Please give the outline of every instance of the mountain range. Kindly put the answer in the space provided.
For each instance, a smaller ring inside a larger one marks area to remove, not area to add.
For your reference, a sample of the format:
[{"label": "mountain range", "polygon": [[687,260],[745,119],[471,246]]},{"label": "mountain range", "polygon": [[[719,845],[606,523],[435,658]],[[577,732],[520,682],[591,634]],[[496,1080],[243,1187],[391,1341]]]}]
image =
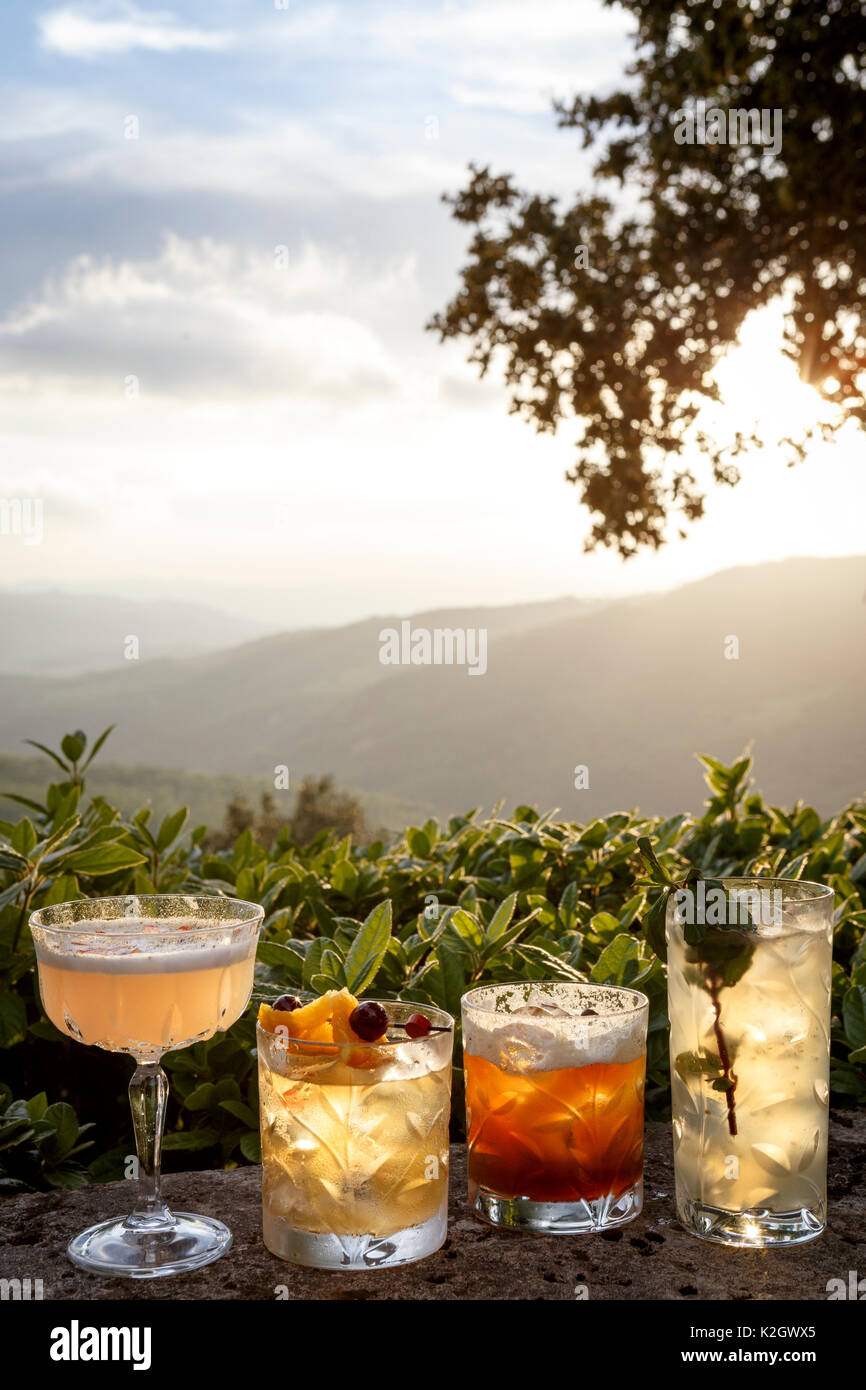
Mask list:
[{"label": "mountain range", "polygon": [[276,766],[287,766],[294,786],[306,772],[332,772],[341,785],[447,814],[496,803],[534,802],[580,820],[623,807],[664,814],[699,807],[704,792],[694,752],[730,759],[751,743],[761,791],[778,804],[805,798],[827,813],[866,791],[863,691],[866,678],[866,557],[800,558],[726,570],[668,592],[613,601],[559,599],[544,603],[411,614],[409,630],[486,629],[486,672],[474,679],[465,665],[382,665],[382,633],[406,621],[406,615],[376,617],[342,627],[272,634],[216,651],[125,661],[119,668],[61,677],[8,672],[17,654],[6,650],[0,684],[0,748],[11,754],[26,736],[54,745],[65,730],[80,727],[92,735],[111,722],[118,724],[105,755],[117,762],[271,779]]},{"label": "mountain range", "polygon": [[125,665],[129,637],[137,639],[141,660],[193,655],[251,640],[269,631],[270,625],[201,604],[170,600],[133,600],[116,596],[55,591],[21,592],[0,589],[0,672],[66,676]]}]

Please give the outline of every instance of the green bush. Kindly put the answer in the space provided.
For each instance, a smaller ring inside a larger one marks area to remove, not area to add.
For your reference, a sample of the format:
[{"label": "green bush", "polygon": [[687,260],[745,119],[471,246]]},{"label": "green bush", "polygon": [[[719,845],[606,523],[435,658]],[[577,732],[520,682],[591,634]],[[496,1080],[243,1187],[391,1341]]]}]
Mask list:
[{"label": "green bush", "polygon": [[92,1147],[92,1141],[81,1142],[81,1136],[94,1125],[79,1125],[74,1109],[64,1102],[49,1105],[44,1091],[28,1100],[14,1100],[8,1086],[0,1084],[0,1191],[8,1194],[40,1187],[74,1188],[87,1184],[88,1175],[81,1165],[73,1161],[75,1156]]},{"label": "green bush", "polygon": [[[42,1014],[28,916],[37,906],[78,897],[153,891],[226,894],[259,902],[266,908],[253,1003],[288,989],[319,992],[335,986],[440,1005],[459,1018],[459,995],[478,982],[549,978],[618,983],[638,987],[651,998],[647,1101],[650,1115],[664,1115],[669,1101],[665,967],[641,930],[660,891],[645,880],[636,841],[649,836],[665,874],[681,879],[693,868],[708,878],[760,873],[832,884],[836,894],[831,1084],[834,1104],[866,1103],[866,807],[858,802],[826,821],[800,802],[790,811],[767,805],[749,786],[750,759],[744,756],[731,767],[702,757],[710,793],[703,816],[646,817],[621,811],[585,824],[559,821],[528,806],[480,820],[476,813],[409,827],[402,838],[361,847],[324,829],[304,848],[291,841],[287,826],[268,849],[247,829],[224,852],[205,851],[206,827],[187,831],[185,807],[152,826],[148,810],[126,819],[102,798],[84,799],[84,775],[108,730],[88,754],[83,732],[65,736],[59,752],[43,749],[63,771],[63,779],[49,787],[43,804],[27,799],[21,820],[0,823],[0,1042],[13,1095],[43,1088],[94,1125],[98,1154],[86,1173],[92,1181],[119,1176],[131,1142],[125,1095],[129,1061],[66,1040]],[[226,1033],[164,1058],[173,1083],[165,1146],[166,1167],[187,1162],[230,1165],[258,1159],[254,1008]],[[78,1140],[56,1161],[44,1123],[59,1111],[36,1100],[13,1102],[12,1124],[30,1117],[34,1133],[11,1148],[27,1147],[27,1161],[0,1164],[12,1184],[56,1183]],[[461,1123],[462,1097],[458,1068],[454,1116]]]}]

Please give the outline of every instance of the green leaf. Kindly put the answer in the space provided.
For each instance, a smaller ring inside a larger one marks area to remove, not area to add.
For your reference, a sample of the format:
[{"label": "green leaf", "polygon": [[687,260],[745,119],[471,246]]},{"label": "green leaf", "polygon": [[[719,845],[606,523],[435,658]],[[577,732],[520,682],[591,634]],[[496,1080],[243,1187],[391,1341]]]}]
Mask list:
[{"label": "green leaf", "polygon": [[79,730],[75,733],[65,735],[61,741],[61,750],[71,763],[77,763],[85,749],[87,740],[85,734]]},{"label": "green leaf", "polygon": [[162,1144],[162,1149],[169,1152],[182,1151],[193,1152],[212,1147],[219,1143],[219,1136],[214,1128],[205,1128],[186,1131],[178,1131],[165,1135]]},{"label": "green leaf", "polygon": [[866,1046],[866,988],[856,985],[847,991],[843,999],[842,1010],[846,1039],[854,1050],[858,1050]]},{"label": "green leaf", "polygon": [[85,771],[90,765],[115,727],[117,726],[113,724],[105,729],[95,742],[81,770]]},{"label": "green leaf", "polygon": [[351,861],[343,859],[338,861],[333,868],[331,876],[331,881],[336,891],[346,897],[354,899],[358,884],[358,871]]},{"label": "green leaf", "polygon": [[302,974],[302,981],[303,989],[313,990],[312,979],[319,974],[320,962],[325,943],[323,939],[319,937],[311,941],[305,956]]},{"label": "green leaf", "polygon": [[29,873],[29,869],[28,860],[10,848],[0,848],[0,869],[7,869],[18,875],[25,875]]},{"label": "green leaf", "polygon": [[200,871],[203,878],[211,880],[219,880],[234,886],[236,877],[236,870],[227,860],[215,855],[204,855],[201,861]]},{"label": "green leaf", "polygon": [[570,931],[575,929],[578,919],[577,907],[578,903],[578,891],[576,882],[572,881],[568,884],[561,897],[558,910],[560,919],[565,930]]},{"label": "green leaf", "polygon": [[209,1109],[216,1102],[216,1086],[211,1082],[204,1082],[195,1088],[186,1098],[184,1102],[185,1107],[191,1111],[199,1111]]},{"label": "green leaf", "polygon": [[645,939],[654,952],[663,962],[667,962],[666,921],[667,906],[669,895],[669,889],[657,893],[655,899],[644,914],[642,921],[642,928]]},{"label": "green leaf", "polygon": [[235,890],[238,900],[249,902],[255,901],[258,891],[258,885],[257,874],[255,868],[245,867],[238,872],[235,882]]},{"label": "green leaf", "polygon": [[[2,798],[27,807],[37,812],[38,814],[43,816],[47,814],[47,807],[30,798],[16,793],[8,792],[1,792]],[[863,860],[866,861],[866,855]]]},{"label": "green leaf", "polygon": [[628,929],[632,924],[640,911],[644,905],[644,894],[640,892],[628,900],[620,911],[619,918],[621,929]]},{"label": "green leaf", "polygon": [[45,1170],[44,1179],[49,1186],[66,1190],[72,1190],[82,1188],[88,1184],[87,1173],[75,1166],[69,1166],[61,1168],[50,1168]]},{"label": "green leaf", "polygon": [[332,975],[321,973],[315,973],[310,978],[309,983],[306,987],[313,993],[318,996],[325,994],[334,989],[339,987],[337,982]]},{"label": "green leaf", "polygon": [[55,826],[51,833],[34,847],[34,859],[40,859],[56,850],[80,825],[80,816],[73,814],[59,821],[55,820]]},{"label": "green leaf", "polygon": [[421,859],[429,858],[432,848],[431,843],[425,831],[411,825],[407,831],[406,836],[407,846],[414,857]]},{"label": "green leaf", "polygon": [[[320,963],[321,975],[316,977],[317,980],[323,978],[330,982],[326,988],[342,989],[346,984],[346,976],[342,955],[334,942],[326,940],[321,955]],[[321,992],[321,986],[314,982],[314,987]]]},{"label": "green leaf", "polygon": [[32,851],[38,842],[38,837],[32,822],[25,816],[18,821],[10,838],[11,845],[17,852],[25,858],[29,858]]},{"label": "green leaf", "polygon": [[65,872],[81,874],[91,877],[104,876],[146,863],[144,856],[127,846],[115,844],[106,844],[93,849],[73,853],[64,859],[63,864]]},{"label": "green leaf", "polygon": [[607,840],[610,832],[607,823],[600,819],[589,824],[579,837],[578,843],[581,847],[591,849],[601,848]]},{"label": "green leaf", "polygon": [[46,906],[64,902],[72,901],[80,897],[80,893],[77,879],[73,873],[62,873],[52,881],[42,901],[42,905]]},{"label": "green leaf", "polygon": [[259,1164],[262,1160],[261,1141],[259,1132],[257,1131],[252,1133],[246,1134],[240,1139],[240,1148],[243,1155],[248,1161],[254,1164]]},{"label": "green leaf", "polygon": [[658,860],[649,838],[644,836],[639,838],[637,842],[638,850],[645,869],[653,883],[664,886],[671,886],[672,881],[666,871]]},{"label": "green leaf", "polygon": [[490,944],[496,941],[504,934],[510,923],[514,913],[518,896],[516,892],[506,897],[497,909],[486,930],[484,936],[485,944]]},{"label": "green leaf", "polygon": [[377,973],[387,951],[392,929],[392,901],[388,899],[372,910],[358,932],[346,956],[344,967],[347,987],[352,994],[359,995],[371,984]]},{"label": "green leaf", "polygon": [[628,933],[620,933],[604,949],[590,972],[592,980],[597,983],[613,983],[617,985],[628,984],[628,970],[630,965],[636,966],[638,961],[637,940]]},{"label": "green leaf", "polygon": [[182,831],[189,814],[189,807],[183,806],[178,811],[164,819],[156,838],[156,845],[159,852],[164,853],[174,841]]},{"label": "green leaf", "polygon": [[716,1054],[706,1053],[682,1052],[676,1058],[674,1064],[676,1072],[687,1082],[691,1079],[701,1077],[723,1077],[723,1069],[721,1060]]},{"label": "green leaf", "polygon": [[482,946],[484,938],[479,924],[471,913],[462,908],[453,910],[449,909],[446,930],[467,943],[471,949],[478,949]]},{"label": "green leaf", "polygon": [[593,915],[590,924],[593,934],[605,943],[621,933],[622,926],[618,917],[608,912],[600,912]]},{"label": "green leaf", "polygon": [[522,887],[529,881],[535,879],[545,856],[544,848],[528,838],[512,845],[509,852],[509,865],[511,873],[516,883]]},{"label": "green leaf", "polygon": [[[436,1002],[455,1018],[460,1018],[460,998],[466,991],[466,977],[462,957],[458,950],[451,946],[447,938],[441,937],[435,951],[436,968],[439,984]],[[425,979],[425,987],[429,978],[429,974]]]},{"label": "green leaf", "polygon": [[67,763],[55,752],[41,743],[31,739],[25,739],[24,742],[38,749],[49,757],[62,769],[65,774],[69,774],[72,770]]},{"label": "green leaf", "polygon": [[221,1108],[251,1128],[255,1128],[259,1122],[258,1117],[249,1106],[238,1100],[230,1099],[219,1102]]},{"label": "green leaf", "polygon": [[554,978],[584,983],[585,975],[571,966],[568,962],[542,947],[535,944],[524,944],[515,948],[515,954],[521,957],[529,963],[541,967],[550,973]]},{"label": "green leaf", "polygon": [[41,1092],[26,1103],[27,1112],[31,1119],[35,1121],[44,1119],[46,1111],[48,1107],[47,1097],[45,1092]]},{"label": "green leaf", "polygon": [[58,1161],[64,1158],[74,1146],[78,1138],[79,1128],[77,1117],[72,1106],[64,1102],[58,1102],[47,1107],[42,1117],[43,1121],[52,1127],[53,1135],[45,1139],[40,1147],[44,1155],[51,1160]]},{"label": "green leaf", "polygon": [[17,994],[5,988],[0,990],[0,1048],[8,1048],[24,1040],[27,1028],[27,1016],[25,1004]]}]

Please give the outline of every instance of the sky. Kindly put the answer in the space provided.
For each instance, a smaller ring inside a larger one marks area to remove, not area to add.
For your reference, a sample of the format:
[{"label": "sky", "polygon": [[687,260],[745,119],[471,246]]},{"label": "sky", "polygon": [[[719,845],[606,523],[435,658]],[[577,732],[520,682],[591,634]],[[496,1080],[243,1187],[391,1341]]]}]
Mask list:
[{"label": "sky", "polygon": [[817,405],[779,353],[779,314],[772,310],[747,322],[742,345],[723,369],[730,421],[761,417],[770,445],[743,465],[743,484],[711,494],[705,520],[681,540],[624,564],[613,552],[583,553],[589,517],[562,476],[575,457],[571,432],[544,438],[507,412],[507,394],[495,376],[480,383],[461,343],[442,344],[423,325],[455,292],[467,238],[440,199],[462,185],[469,160],[514,173],[525,186],[567,199],[591,187],[589,159],[572,133],[556,129],[551,100],[619,86],[631,54],[627,17],[592,0],[447,0],[349,0],[186,0],[167,9],[120,0],[54,5],[3,7],[0,80],[0,498],[41,499],[45,526],[41,545],[0,535],[0,585],[199,599],[285,627],[347,622],[370,614],[663,589],[731,565],[798,554],[844,554],[862,551],[863,446],[850,434],[791,471],[771,441],[794,418],[809,421]]}]

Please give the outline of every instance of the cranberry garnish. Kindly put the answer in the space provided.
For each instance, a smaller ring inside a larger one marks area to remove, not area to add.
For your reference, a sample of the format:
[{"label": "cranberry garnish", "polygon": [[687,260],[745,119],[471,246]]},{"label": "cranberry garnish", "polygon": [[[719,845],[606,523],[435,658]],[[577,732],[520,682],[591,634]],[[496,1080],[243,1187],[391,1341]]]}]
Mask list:
[{"label": "cranberry garnish", "polygon": [[410,1038],[418,1038],[428,1036],[431,1030],[431,1024],[429,1019],[424,1015],[420,1013],[414,1013],[409,1017],[404,1026],[407,1034]]},{"label": "cranberry garnish", "polygon": [[275,1010],[283,1012],[292,1012],[302,1007],[301,1000],[294,995],[284,994],[277,999],[272,1006]]},{"label": "cranberry garnish", "polygon": [[349,1026],[356,1035],[364,1041],[371,1042],[378,1040],[384,1035],[387,1029],[387,1014],[381,1005],[373,1001],[368,1001],[360,1004],[353,1010],[349,1017]]}]

